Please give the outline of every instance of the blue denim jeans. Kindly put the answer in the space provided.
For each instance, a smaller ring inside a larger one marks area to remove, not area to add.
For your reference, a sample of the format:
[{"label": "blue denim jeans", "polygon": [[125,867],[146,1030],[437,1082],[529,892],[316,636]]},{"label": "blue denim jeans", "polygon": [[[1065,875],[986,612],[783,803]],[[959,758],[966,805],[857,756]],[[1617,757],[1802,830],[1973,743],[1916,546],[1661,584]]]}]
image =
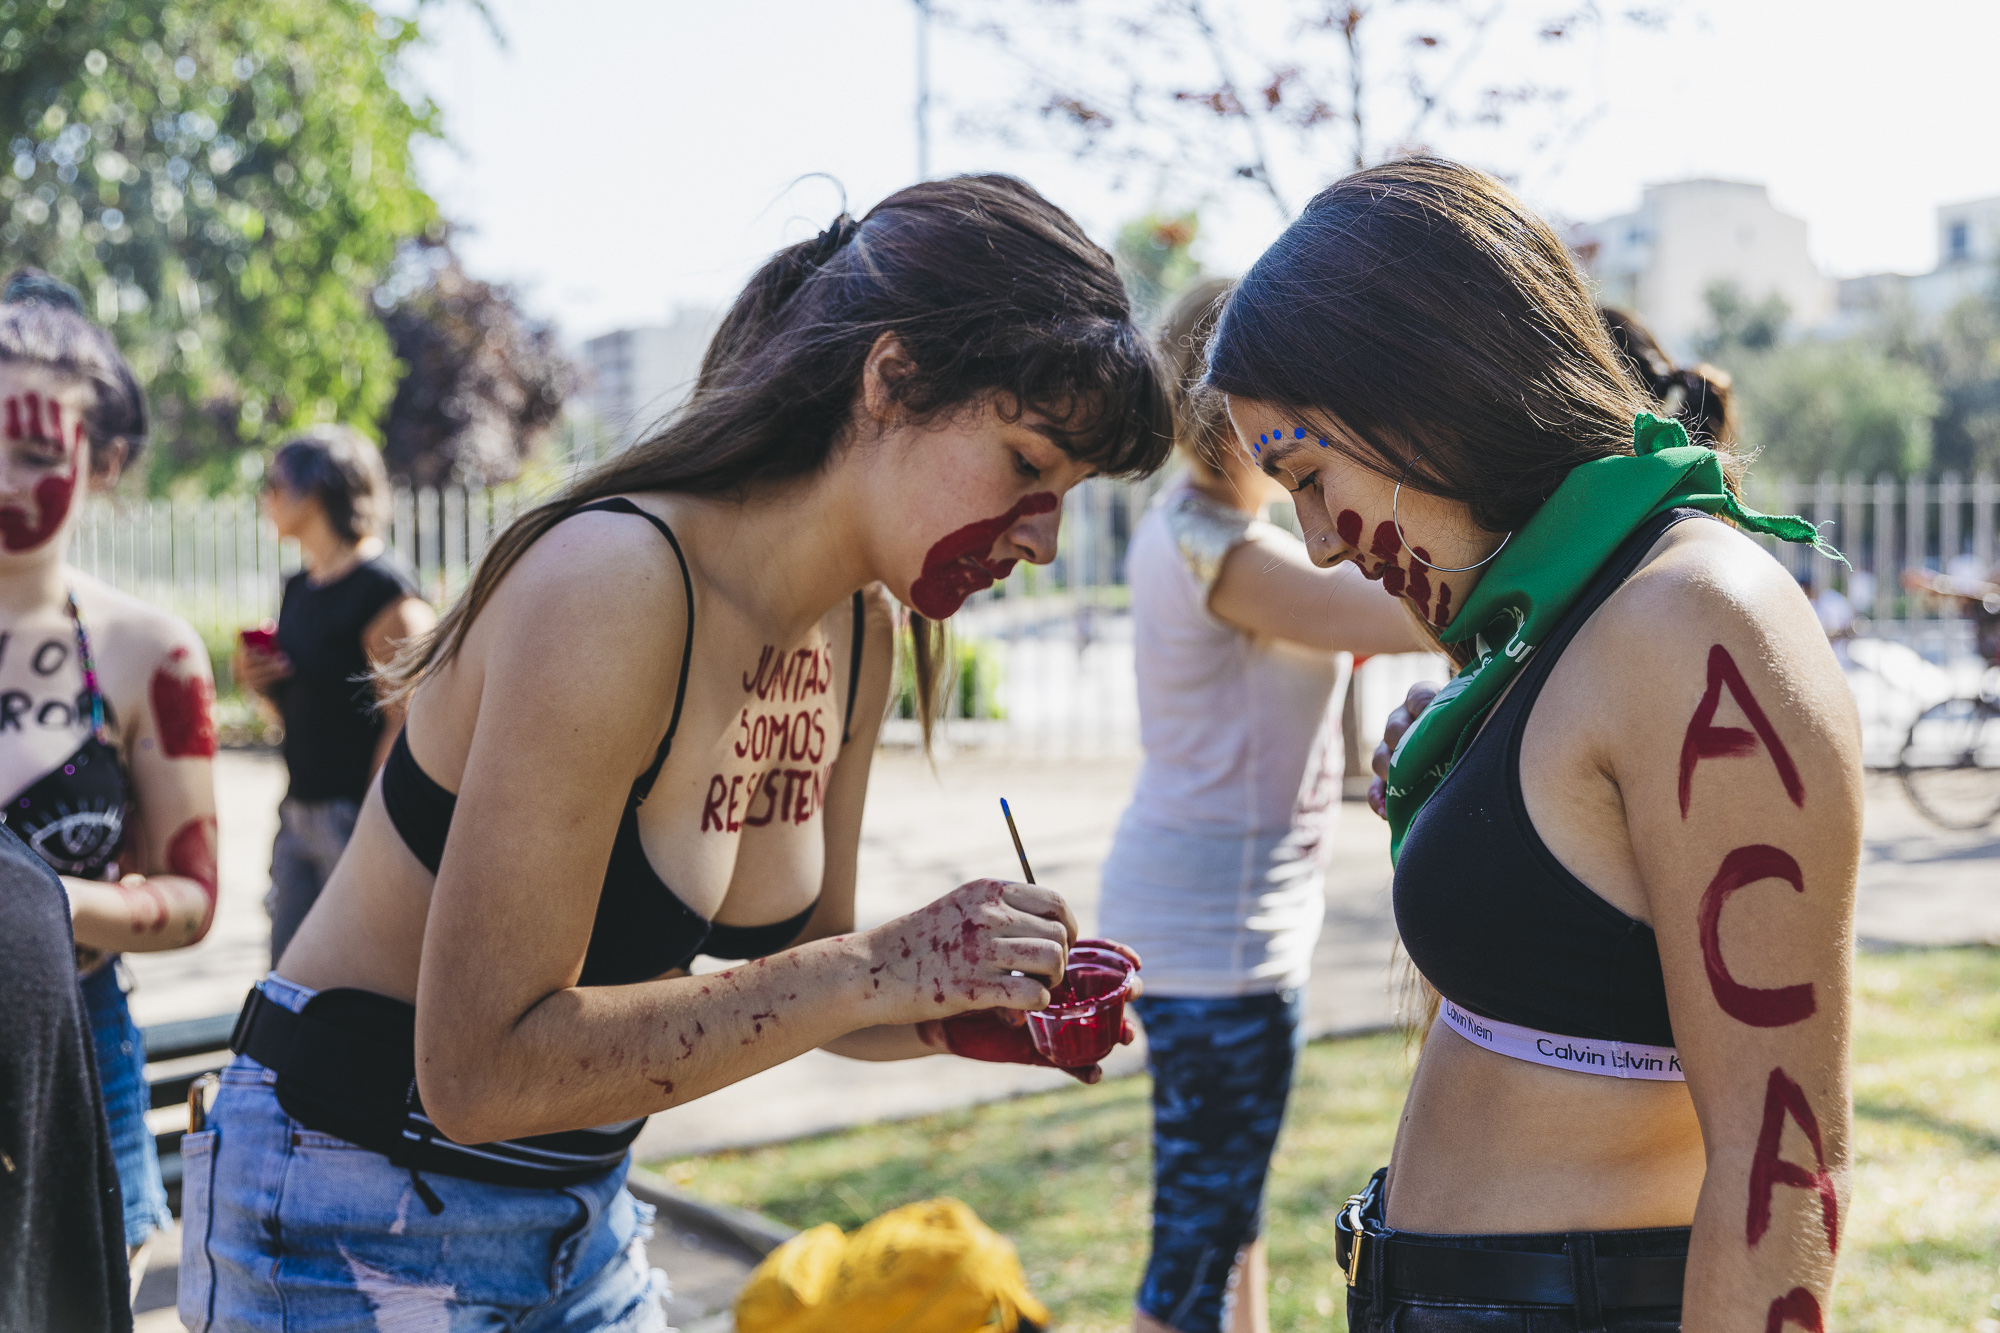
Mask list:
[{"label": "blue denim jeans", "polygon": [[145,1057],[143,1037],[131,1016],[128,999],[119,981],[117,960],[111,958],[79,982],[92,1030],[95,1057],[123,1205],[125,1243],[133,1249],[173,1223],[152,1137],[145,1121],[150,1095],[144,1075]]},{"label": "blue denim jeans", "polygon": [[1301,1039],[1302,989],[1221,999],[1142,995],[1134,1004],[1145,1026],[1153,1090],[1154,1201],[1151,1251],[1136,1302],[1141,1311],[1183,1333],[1216,1333],[1220,1328],[1227,1281],[1239,1251],[1259,1235],[1265,1180],[1284,1115]]},{"label": "blue denim jeans", "polygon": [[270,964],[274,968],[336,866],[358,820],[359,803],[341,798],[305,802],[286,797],[279,806],[279,830],[273,844],[270,892],[265,904],[272,920]]},{"label": "blue denim jeans", "polygon": [[[193,1333],[327,1333],[395,1328],[432,1333],[504,1329],[514,1333],[666,1333],[664,1274],[650,1268],[645,1250],[653,1212],[625,1191],[623,1165],[574,1187],[542,1189],[492,1185],[429,1172],[422,1178],[444,1206],[433,1215],[415,1188],[409,1170],[335,1136],[308,1130],[280,1108],[272,1071],[239,1056],[225,1072],[205,1130],[184,1137],[183,1234],[178,1313]],[[311,993],[272,977],[266,992],[296,1009]]]}]

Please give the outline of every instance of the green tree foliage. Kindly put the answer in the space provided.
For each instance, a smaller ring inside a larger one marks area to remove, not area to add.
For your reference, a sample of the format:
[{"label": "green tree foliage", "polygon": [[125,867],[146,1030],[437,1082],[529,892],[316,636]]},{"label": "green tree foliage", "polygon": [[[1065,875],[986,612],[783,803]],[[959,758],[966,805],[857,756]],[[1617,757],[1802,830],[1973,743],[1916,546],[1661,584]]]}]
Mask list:
[{"label": "green tree foliage", "polygon": [[1987,292],[1964,301],[1947,313],[1936,337],[1920,345],[1918,356],[1936,380],[1946,400],[1937,422],[1936,464],[1968,476],[1981,471],[2000,472],[2000,283]]},{"label": "green tree foliage", "polygon": [[10,130],[11,172],[0,166],[0,236],[10,261],[34,263],[77,285],[132,358],[159,416],[154,488],[190,473],[212,489],[234,481],[239,450],[315,420],[375,423],[395,393],[398,371],[389,336],[372,308],[371,292],[404,242],[437,224],[436,206],[414,181],[412,138],[438,132],[435,108],[398,90],[398,60],[417,29],[350,0],[0,0],[0,113]]},{"label": "green tree foliage", "polygon": [[1697,350],[1703,358],[1717,359],[1733,353],[1766,351],[1779,344],[1790,316],[1790,307],[1781,295],[1772,291],[1763,300],[1752,302],[1734,282],[1724,281],[1712,284],[1704,294],[1712,322],[1711,328],[1696,339]]},{"label": "green tree foliage", "polygon": [[552,328],[526,319],[509,289],[468,277],[448,243],[418,243],[407,247],[392,278],[376,291],[397,356],[407,366],[384,424],[384,454],[391,473],[421,486],[452,480],[501,481],[515,478],[538,440],[556,422],[563,402],[579,380],[578,370],[558,348]]},{"label": "green tree foliage", "polygon": [[1142,325],[1157,317],[1177,294],[1201,276],[1201,265],[1191,252],[1199,233],[1199,217],[1192,212],[1171,217],[1153,213],[1130,221],[1121,229],[1113,249],[1137,318]]},{"label": "green tree foliage", "polygon": [[1892,357],[1863,339],[1830,342],[1797,342],[1727,357],[1720,362],[1734,375],[1746,443],[1759,451],[1758,470],[1768,475],[1787,473],[1807,478],[1825,471],[1873,476],[1884,471],[1900,475],[1924,473],[1931,461],[1934,420],[1943,404],[1940,394],[1923,367]]}]

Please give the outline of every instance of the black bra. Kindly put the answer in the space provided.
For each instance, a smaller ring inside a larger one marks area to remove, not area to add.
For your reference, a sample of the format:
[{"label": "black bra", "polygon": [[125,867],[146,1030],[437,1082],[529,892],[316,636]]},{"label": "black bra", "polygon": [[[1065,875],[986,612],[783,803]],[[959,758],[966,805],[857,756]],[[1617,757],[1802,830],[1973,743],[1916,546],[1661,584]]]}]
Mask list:
[{"label": "black bra", "polygon": [[1555,663],[1592,612],[1619,588],[1664,532],[1701,512],[1682,507],[1647,521],[1626,540],[1528,663],[1458,762],[1410,826],[1394,873],[1393,906],[1404,947],[1420,972],[1444,997],[1479,1015],[1555,1034],[1670,1047],[1674,1040],[1655,932],[1587,887],[1550,852],[1528,815],[1520,779],[1520,754],[1531,709]]},{"label": "black bra", "polygon": [[[668,728],[649,767],[632,784],[613,843],[579,985],[596,986],[631,984],[686,966],[698,953],[725,959],[754,959],[781,950],[798,937],[817,907],[817,901],[792,918],[762,926],[733,926],[714,923],[687,907],[653,869],[644,854],[636,818],[669,753],[681,716],[694,649],[694,601],[691,577],[680,544],[666,524],[627,499],[612,498],[581,506],[571,513],[608,512],[635,514],[652,523],[669,542],[680,564],[689,612],[676,700]],[[457,797],[422,771],[408,747],[406,729],[398,734],[380,775],[384,807],[410,852],[434,875],[438,872]],[[853,601],[854,626],[843,744],[849,739],[865,628],[863,595],[856,591]]]}]

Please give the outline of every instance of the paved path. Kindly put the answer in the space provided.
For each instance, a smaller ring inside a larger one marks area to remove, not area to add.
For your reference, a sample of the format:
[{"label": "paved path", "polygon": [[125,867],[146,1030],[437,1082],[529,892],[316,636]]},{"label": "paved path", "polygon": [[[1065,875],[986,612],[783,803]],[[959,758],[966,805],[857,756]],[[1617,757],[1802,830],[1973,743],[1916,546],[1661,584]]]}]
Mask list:
[{"label": "paved path", "polygon": [[[1015,873],[1016,861],[996,802],[1009,798],[1040,881],[1064,892],[1087,931],[1095,922],[1097,871],[1130,791],[1134,758],[1003,759],[966,752],[932,767],[908,752],[884,752],[876,762],[861,850],[859,924],[865,927],[919,907],[968,878]],[[772,1141],[1064,1086],[1068,1079],[1053,1071],[942,1059],[871,1065],[816,1052],[653,1118],[635,1149],[640,1161]],[[1894,780],[1870,775],[1856,931],[1865,947],[2000,941],[2000,825],[1978,833],[1946,834],[1928,825],[1911,809]],[[134,958],[134,1010],[142,1024],[233,1010],[266,964],[268,925],[261,904],[284,771],[273,755],[237,752],[220,756],[222,901],[216,925],[204,943],[187,951]],[[1386,827],[1361,804],[1344,806],[1307,1015],[1314,1035],[1376,1027],[1393,1019],[1394,933],[1389,907]],[[692,1298],[675,1313],[689,1319],[727,1283],[709,1276],[698,1239],[664,1227],[653,1254]],[[1108,1066],[1113,1075],[1143,1067],[1139,1048],[1126,1048]],[[150,1301],[171,1305],[171,1279],[164,1273],[147,1284]]]}]

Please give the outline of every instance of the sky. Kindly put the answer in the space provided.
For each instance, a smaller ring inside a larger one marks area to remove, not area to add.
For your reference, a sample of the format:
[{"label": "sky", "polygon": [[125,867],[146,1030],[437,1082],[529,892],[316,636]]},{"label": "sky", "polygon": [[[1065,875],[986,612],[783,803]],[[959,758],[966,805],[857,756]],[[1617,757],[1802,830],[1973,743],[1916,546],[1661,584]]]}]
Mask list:
[{"label": "sky", "polygon": [[[553,320],[571,345],[616,328],[665,322],[677,307],[723,305],[772,249],[817,233],[844,201],[855,214],[916,176],[916,10],[912,0],[751,0],[730,4],[661,0],[490,0],[504,45],[468,5],[433,7],[410,77],[440,104],[448,144],[426,146],[418,159],[424,183],[458,224],[467,265],[477,276],[513,284],[534,316]],[[1987,0],[1904,0],[1895,6],[1840,0],[1682,0],[1661,32],[1610,21],[1561,68],[1578,110],[1567,146],[1536,158],[1515,182],[1534,206],[1561,222],[1631,211],[1646,184],[1701,177],[1764,182],[1778,208],[1806,218],[1814,260],[1830,275],[1929,270],[1936,262],[1935,208],[2000,193],[2000,5]],[[1160,202],[1155,188],[1112,190],[1102,167],[1079,163],[1053,147],[1001,144],[960,128],[963,108],[1008,94],[1016,68],[984,44],[933,30],[932,174],[999,169],[1026,177],[1107,245],[1121,223]],[[1206,205],[1198,254],[1212,271],[1241,272],[1283,226],[1276,209],[1243,192]],[[1476,161],[1491,145],[1442,132],[1431,146]],[[1281,0],[1218,0],[1252,19],[1270,14]],[[1532,1],[1511,0],[1521,22],[1540,17]]]}]

